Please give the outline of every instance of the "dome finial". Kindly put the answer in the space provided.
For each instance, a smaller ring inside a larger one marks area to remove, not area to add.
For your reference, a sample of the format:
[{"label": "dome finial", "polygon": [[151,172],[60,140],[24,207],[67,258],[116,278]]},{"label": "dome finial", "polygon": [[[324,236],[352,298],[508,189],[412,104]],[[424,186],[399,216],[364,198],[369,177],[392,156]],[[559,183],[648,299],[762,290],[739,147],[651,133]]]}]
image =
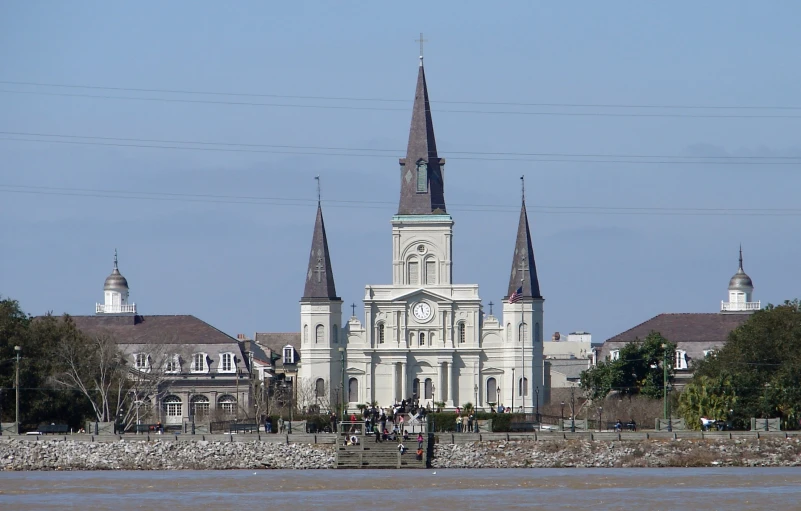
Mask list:
[{"label": "dome finial", "polygon": [[115,247],[114,254],[114,263],[113,267],[115,270],[118,269],[118,257],[117,250]]},{"label": "dome finial", "polygon": [[742,244],[740,244],[739,251],[739,269],[742,270],[743,268],[743,259],[742,248]]},{"label": "dome finial", "polygon": [[525,183],[524,176],[521,175],[520,180],[521,178],[521,190],[523,204],[525,201]]},{"label": "dome finial", "polygon": [[423,37],[423,33],[421,32],[420,34],[420,38],[414,42],[418,42],[420,45],[420,51],[419,55],[420,63],[420,67],[423,67],[424,51],[424,43],[428,41]]}]

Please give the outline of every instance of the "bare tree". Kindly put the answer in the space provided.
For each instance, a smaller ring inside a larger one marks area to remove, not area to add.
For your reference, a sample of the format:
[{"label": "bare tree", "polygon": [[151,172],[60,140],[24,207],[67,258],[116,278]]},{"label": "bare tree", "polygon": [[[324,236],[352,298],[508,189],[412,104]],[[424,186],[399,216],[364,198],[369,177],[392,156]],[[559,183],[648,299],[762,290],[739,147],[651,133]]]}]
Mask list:
[{"label": "bare tree", "polygon": [[[179,375],[182,361],[182,346],[178,343],[162,342],[143,344],[118,344],[111,333],[85,334],[74,328],[66,328],[55,354],[58,370],[52,377],[53,382],[66,388],[79,390],[89,401],[99,422],[109,422],[119,418],[127,427],[139,416],[147,415],[171,381]],[[145,403],[145,414],[140,408]]]},{"label": "bare tree", "polygon": [[330,394],[330,388],[327,382],[323,379],[305,378],[298,378],[297,397],[298,406],[309,411],[313,410],[317,413],[324,411],[328,411],[331,409]]}]

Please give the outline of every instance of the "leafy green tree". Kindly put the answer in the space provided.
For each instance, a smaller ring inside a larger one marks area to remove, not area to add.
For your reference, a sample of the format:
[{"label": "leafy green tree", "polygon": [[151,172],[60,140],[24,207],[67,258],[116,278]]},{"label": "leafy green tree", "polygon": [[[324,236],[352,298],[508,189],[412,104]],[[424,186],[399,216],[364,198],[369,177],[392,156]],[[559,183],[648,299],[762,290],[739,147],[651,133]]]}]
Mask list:
[{"label": "leafy green tree", "polygon": [[[706,377],[719,381],[723,379],[729,380],[737,397],[732,418],[737,426],[745,427],[751,417],[779,417],[785,420],[784,427],[798,427],[798,422],[801,417],[801,302],[794,300],[777,306],[769,305],[763,310],[755,312],[746,323],[731,332],[726,344],[715,355],[698,362],[695,366],[694,382]],[[720,389],[713,388],[711,392],[720,393]]]},{"label": "leafy green tree", "polygon": [[674,374],[675,346],[657,332],[651,332],[643,341],[637,340],[622,347],[617,360],[601,361],[594,367],[582,372],[580,386],[591,399],[596,400],[605,398],[610,392],[615,391],[622,395],[640,394],[653,398],[661,398],[664,387],[664,364],[667,363],[669,382],[673,379]]},{"label": "leafy green tree", "polygon": [[736,393],[729,376],[722,376],[714,378],[706,376],[699,376],[687,385],[679,397],[679,413],[684,418],[687,425],[693,429],[701,429],[701,417],[719,420],[727,420],[737,401]]}]

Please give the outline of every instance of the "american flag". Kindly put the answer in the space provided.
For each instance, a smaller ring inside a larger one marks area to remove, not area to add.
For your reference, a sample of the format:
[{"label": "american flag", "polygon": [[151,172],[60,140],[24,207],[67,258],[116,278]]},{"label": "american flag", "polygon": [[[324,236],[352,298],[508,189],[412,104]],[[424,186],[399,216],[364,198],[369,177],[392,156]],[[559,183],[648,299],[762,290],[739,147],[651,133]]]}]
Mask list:
[{"label": "american flag", "polygon": [[509,299],[509,303],[515,303],[519,302],[522,297],[523,290],[521,285],[510,297]]}]

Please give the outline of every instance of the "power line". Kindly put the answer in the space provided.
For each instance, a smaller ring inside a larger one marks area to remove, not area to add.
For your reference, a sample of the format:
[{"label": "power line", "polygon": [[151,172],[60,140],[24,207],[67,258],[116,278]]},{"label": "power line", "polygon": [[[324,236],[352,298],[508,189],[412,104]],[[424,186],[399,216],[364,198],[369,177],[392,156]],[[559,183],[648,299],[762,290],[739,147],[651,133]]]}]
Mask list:
[{"label": "power line", "polygon": [[[204,104],[290,108],[378,111],[391,111],[408,112],[406,108],[365,107],[344,105],[320,105],[285,103],[269,103],[242,101],[232,101],[197,99],[122,96],[32,91],[0,90],[0,93],[96,99],[198,104]],[[501,111],[493,110],[463,110],[445,109],[436,111],[439,113],[486,114],[500,115],[586,117],[652,118],[706,118],[729,119],[801,119],[801,115],[757,114],[686,114],[664,113],[626,113],[604,112],[538,112],[505,110]]]},{"label": "power line", "polygon": [[[285,206],[301,206],[306,207],[316,204],[316,199],[290,198],[204,194],[77,188],[0,184],[0,193],[11,193],[120,199],[231,204]],[[529,206],[527,210],[543,214],[636,215],[682,216],[801,216],[801,208],[750,208],[746,209],[716,208],[605,207],[601,206]],[[340,200],[323,200],[327,207],[369,209],[384,209],[395,206],[396,202],[382,201]],[[459,211],[508,213],[518,211],[518,207],[501,204],[458,204],[449,204]]]},{"label": "power line", "polygon": [[[235,147],[293,149],[331,151],[351,151],[390,153],[394,156],[406,152],[402,149],[366,148],[352,148],[328,146],[311,146],[280,144],[266,144],[179,140],[165,139],[152,139],[83,135],[44,133],[38,132],[0,131],[0,135],[40,137],[74,139],[82,139],[106,141],[190,145]],[[646,159],[663,158],[684,160],[688,159],[707,160],[790,160],[801,161],[801,156],[693,156],[665,155],[581,153],[557,153],[493,152],[448,150],[448,154],[480,155],[493,156],[567,157],[584,158],[619,158]]]},{"label": "power line", "polygon": [[[0,136],[0,140],[37,143],[53,143],[75,145],[117,147],[147,149],[155,149],[241,153],[274,154],[292,154],[312,156],[341,156],[354,157],[393,158],[397,157],[387,154],[356,153],[353,149],[343,148],[334,150],[347,152],[323,152],[310,149],[302,150],[256,149],[237,147],[226,147],[227,144],[220,143],[220,147],[215,147],[209,142],[186,143],[194,146],[167,145],[158,142],[154,143],[133,143],[136,139],[129,139],[132,143],[104,142],[102,137],[81,137],[89,140],[61,140],[53,138],[44,139],[22,138],[15,136]],[[495,157],[465,156],[456,156],[447,158],[453,160],[502,161],[521,161],[559,163],[609,163],[632,164],[715,165],[766,165],[777,166],[797,165],[801,162],[801,158],[795,157],[781,157],[794,161],[743,161],[679,160],[639,160],[557,158],[503,157],[503,153],[496,153]],[[61,135],[47,135],[51,137],[57,137]]]},{"label": "power line", "polygon": [[[63,88],[151,93],[244,97],[257,97],[314,100],[326,101],[393,102],[408,103],[412,101],[405,99],[371,98],[326,96],[290,95],[255,93],[204,91],[175,89],[115,87],[91,85],[62,84],[22,81],[0,81],[4,85],[32,86],[56,88]],[[745,110],[801,110],[801,106],[737,106],[715,105],[667,105],[645,104],[561,103],[510,101],[506,102],[439,100],[430,103],[511,106],[579,108],[676,109]]]}]

